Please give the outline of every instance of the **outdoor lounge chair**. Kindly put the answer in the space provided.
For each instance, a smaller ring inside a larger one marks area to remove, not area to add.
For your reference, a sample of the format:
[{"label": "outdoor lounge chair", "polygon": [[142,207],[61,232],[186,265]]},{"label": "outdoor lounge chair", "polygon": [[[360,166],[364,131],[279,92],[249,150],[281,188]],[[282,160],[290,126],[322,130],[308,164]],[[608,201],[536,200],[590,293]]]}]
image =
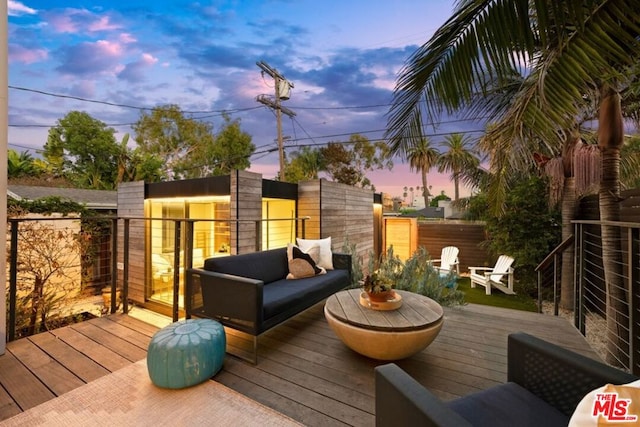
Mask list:
[{"label": "outdoor lounge chair", "polygon": [[[456,272],[459,276],[459,258],[458,260],[459,249],[454,246],[447,246],[442,249],[440,259],[434,259],[430,261],[432,265],[441,275],[445,275],[449,274],[451,270],[455,267]],[[433,263],[438,263],[438,266],[433,265]]]},{"label": "outdoor lounge chair", "polygon": [[[486,290],[486,295],[491,295],[492,286],[507,294],[511,295],[515,294],[513,287],[513,269],[511,266],[514,261],[512,257],[505,255],[501,255],[493,268],[487,267],[469,267],[471,283],[471,288],[475,288],[476,285],[484,286]],[[502,281],[505,275],[507,278],[507,285]]]},{"label": "outdoor lounge chair", "polygon": [[375,367],[375,410],[377,427],[396,426],[450,426],[454,427],[473,426],[566,426],[577,406],[588,393],[606,384],[626,384],[635,381],[638,377],[525,333],[519,332],[508,336],[507,382],[446,402],[442,401],[394,363]]}]

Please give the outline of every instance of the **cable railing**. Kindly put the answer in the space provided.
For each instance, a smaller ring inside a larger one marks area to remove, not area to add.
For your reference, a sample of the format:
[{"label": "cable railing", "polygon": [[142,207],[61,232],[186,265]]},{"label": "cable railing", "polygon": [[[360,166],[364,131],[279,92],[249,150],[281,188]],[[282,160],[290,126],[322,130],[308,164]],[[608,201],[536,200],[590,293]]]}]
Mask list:
[{"label": "cable railing", "polygon": [[9,219],[8,254],[7,337],[9,341],[57,327],[85,316],[92,317],[115,312],[121,308],[127,314],[131,301],[157,303],[177,322],[183,307],[184,271],[192,267],[202,267],[206,258],[282,247],[299,237],[305,238],[307,217],[257,220],[95,216],[83,217],[57,217],[48,216],[39,218],[22,217]]},{"label": "cable railing", "polygon": [[576,234],[575,250],[576,258],[576,301],[575,326],[586,336],[590,336],[599,342],[605,355],[605,359],[609,364],[625,368],[635,374],[640,373],[640,223],[598,221],[574,221]]},{"label": "cable railing", "polygon": [[575,236],[571,235],[559,244],[535,269],[538,276],[538,312],[542,312],[542,304],[544,296],[543,289],[548,288],[547,284],[551,282],[552,288],[552,298],[554,309],[554,315],[559,315],[560,286],[562,262],[562,257],[565,251],[573,245]]},{"label": "cable railing", "polygon": [[[574,325],[590,342],[594,348],[609,364],[623,368],[635,374],[640,373],[640,223],[574,220],[574,235],[566,239],[555,248],[536,268],[538,275],[538,307],[541,312],[543,299],[552,301],[554,314],[558,316],[559,310],[561,274],[563,262],[572,262],[573,308],[572,312]],[[571,260],[563,256],[568,249],[574,249],[574,256]],[[603,243],[603,234],[607,240]]]}]

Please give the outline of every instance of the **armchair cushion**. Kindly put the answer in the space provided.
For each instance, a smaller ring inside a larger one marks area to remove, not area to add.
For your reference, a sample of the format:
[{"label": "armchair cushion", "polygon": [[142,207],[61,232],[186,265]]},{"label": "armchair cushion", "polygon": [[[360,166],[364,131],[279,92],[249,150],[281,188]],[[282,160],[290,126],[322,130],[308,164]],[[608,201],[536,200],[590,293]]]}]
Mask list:
[{"label": "armchair cushion", "polygon": [[569,421],[569,417],[517,384],[510,382],[492,388],[488,390],[483,390],[446,403],[450,408],[475,426],[489,426],[498,427],[503,426],[508,427],[516,425],[521,426],[566,426]]}]

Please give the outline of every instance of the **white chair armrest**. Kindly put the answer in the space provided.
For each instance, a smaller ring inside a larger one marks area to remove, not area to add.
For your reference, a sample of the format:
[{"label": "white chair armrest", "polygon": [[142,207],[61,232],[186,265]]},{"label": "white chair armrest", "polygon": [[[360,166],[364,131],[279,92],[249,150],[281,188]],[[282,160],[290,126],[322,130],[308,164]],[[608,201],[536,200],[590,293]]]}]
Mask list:
[{"label": "white chair armrest", "polygon": [[473,272],[475,272],[477,270],[481,270],[486,271],[491,270],[492,272],[493,268],[491,267],[467,267]]}]

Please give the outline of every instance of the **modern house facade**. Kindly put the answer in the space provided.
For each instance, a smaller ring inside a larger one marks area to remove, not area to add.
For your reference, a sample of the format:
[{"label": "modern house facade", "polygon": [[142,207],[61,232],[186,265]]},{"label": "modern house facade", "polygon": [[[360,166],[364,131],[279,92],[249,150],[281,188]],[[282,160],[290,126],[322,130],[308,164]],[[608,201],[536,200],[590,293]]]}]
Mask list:
[{"label": "modern house facade", "polygon": [[[121,286],[124,276],[124,266],[127,262],[128,299],[134,303],[162,312],[167,310],[173,302],[175,280],[179,283],[179,305],[182,307],[185,265],[202,266],[205,259],[218,256],[226,256],[286,246],[298,237],[315,238],[332,237],[332,249],[339,252],[346,243],[355,244],[359,255],[366,257],[374,249],[375,224],[381,224],[382,213],[381,204],[374,204],[373,191],[322,180],[316,180],[294,184],[263,179],[260,174],[243,171],[235,171],[226,176],[157,183],[134,182],[121,184],[118,190],[118,249],[127,246],[127,261],[123,250],[117,252],[118,278]],[[128,239],[125,243],[124,218],[128,223]],[[185,248],[191,249],[185,258]]]}]

